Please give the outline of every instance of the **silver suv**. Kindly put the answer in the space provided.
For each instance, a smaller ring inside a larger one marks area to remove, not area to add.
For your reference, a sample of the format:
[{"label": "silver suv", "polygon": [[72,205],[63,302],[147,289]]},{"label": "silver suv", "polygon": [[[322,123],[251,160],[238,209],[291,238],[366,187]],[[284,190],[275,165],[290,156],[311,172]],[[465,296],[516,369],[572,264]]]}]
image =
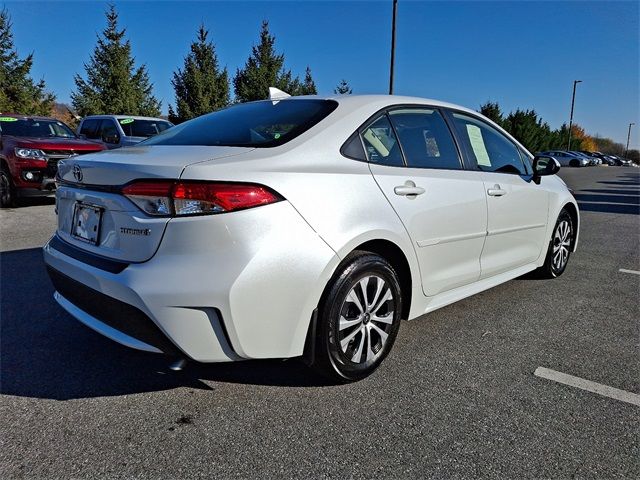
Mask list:
[{"label": "silver suv", "polygon": [[159,118],[121,115],[96,115],[83,118],[77,129],[77,134],[84,138],[103,143],[107,148],[112,149],[136,144],[173,126],[171,122]]}]

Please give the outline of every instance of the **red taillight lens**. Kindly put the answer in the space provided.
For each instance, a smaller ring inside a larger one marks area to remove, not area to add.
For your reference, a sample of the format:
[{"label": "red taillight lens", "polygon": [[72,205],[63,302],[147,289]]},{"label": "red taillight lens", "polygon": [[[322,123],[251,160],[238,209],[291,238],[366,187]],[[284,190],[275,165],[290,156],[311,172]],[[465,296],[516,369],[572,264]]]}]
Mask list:
[{"label": "red taillight lens", "polygon": [[149,181],[145,180],[132,183],[123,188],[122,193],[132,200],[137,206],[150,215],[175,216],[222,213],[251,208],[276,202],[283,198],[263,185],[235,183],[184,181]]}]

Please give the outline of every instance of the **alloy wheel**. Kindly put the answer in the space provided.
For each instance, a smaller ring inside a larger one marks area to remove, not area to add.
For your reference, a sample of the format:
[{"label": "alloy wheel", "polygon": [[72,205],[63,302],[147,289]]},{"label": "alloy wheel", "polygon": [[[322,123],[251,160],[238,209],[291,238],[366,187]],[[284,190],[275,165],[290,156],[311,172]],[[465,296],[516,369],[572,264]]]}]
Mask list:
[{"label": "alloy wheel", "polygon": [[554,234],[553,247],[553,253],[552,264],[555,271],[562,271],[565,267],[568,261],[570,251],[571,237],[571,226],[569,220],[562,220],[558,225]]},{"label": "alloy wheel", "polygon": [[384,279],[376,275],[368,275],[357,281],[346,296],[341,309],[337,327],[339,349],[346,359],[357,364],[369,363],[381,355],[390,334],[394,320],[395,299],[392,290]]}]

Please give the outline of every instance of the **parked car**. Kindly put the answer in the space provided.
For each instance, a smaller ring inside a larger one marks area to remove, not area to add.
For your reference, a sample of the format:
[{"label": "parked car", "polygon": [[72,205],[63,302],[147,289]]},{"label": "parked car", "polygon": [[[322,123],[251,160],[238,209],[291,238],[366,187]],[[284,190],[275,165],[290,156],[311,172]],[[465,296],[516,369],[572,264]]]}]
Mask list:
[{"label": "parked car", "polygon": [[60,168],[57,233],[43,249],[57,302],[81,322],[119,343],[150,352],[163,352],[199,362],[222,362],[249,359],[303,357],[315,370],[337,381],[355,381],[373,372],[391,350],[402,318],[409,320],[534,270],[551,279],[562,274],[578,240],[579,216],[577,203],[557,173],[561,165],[551,157],[534,157],[508,133],[473,110],[433,100],[391,96],[292,97],[276,90],[270,100],[239,104],[180,124],[134,147],[68,160]]},{"label": "parked car", "polygon": [[589,166],[593,164],[590,159],[587,159],[581,156],[576,155],[569,152],[559,151],[548,151],[546,152],[539,152],[538,155],[546,155],[551,156],[557,160],[562,166],[579,167],[584,167]]},{"label": "parked car", "polygon": [[590,164],[594,166],[599,165],[603,164],[602,163],[601,159],[588,155],[578,151],[567,151],[567,153],[580,157],[587,159],[590,163]]},{"label": "parked car", "polygon": [[607,165],[611,166],[615,165],[615,161],[609,158],[605,155],[599,152],[580,151],[584,154],[601,160],[603,164],[607,164]]},{"label": "parked car", "polygon": [[609,155],[610,158],[614,161],[616,165],[621,166],[631,166],[632,164],[631,160],[620,156],[614,155]]},{"label": "parked car", "polygon": [[94,153],[105,149],[102,145],[78,138],[70,128],[62,122],[53,118],[22,115],[21,114],[0,114],[0,207],[8,207],[14,205],[16,198],[23,196],[50,196],[56,188],[55,177],[59,160],[87,153]]},{"label": "parked car", "polygon": [[77,129],[77,133],[86,138],[103,143],[108,149],[112,149],[121,147],[134,145],[148,138],[158,134],[173,126],[171,122],[160,118],[133,116],[116,115],[94,115],[83,118]]}]

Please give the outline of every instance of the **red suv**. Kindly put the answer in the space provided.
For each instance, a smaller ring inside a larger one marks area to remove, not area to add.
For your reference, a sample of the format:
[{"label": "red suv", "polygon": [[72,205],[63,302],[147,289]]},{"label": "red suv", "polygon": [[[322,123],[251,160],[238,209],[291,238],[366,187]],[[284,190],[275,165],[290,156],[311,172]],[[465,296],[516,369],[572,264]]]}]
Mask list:
[{"label": "red suv", "polygon": [[55,177],[59,160],[76,155],[101,151],[105,149],[104,145],[80,139],[67,125],[56,119],[44,117],[35,117],[13,114],[0,114],[0,207],[11,207],[18,196],[48,196],[56,190]]}]

